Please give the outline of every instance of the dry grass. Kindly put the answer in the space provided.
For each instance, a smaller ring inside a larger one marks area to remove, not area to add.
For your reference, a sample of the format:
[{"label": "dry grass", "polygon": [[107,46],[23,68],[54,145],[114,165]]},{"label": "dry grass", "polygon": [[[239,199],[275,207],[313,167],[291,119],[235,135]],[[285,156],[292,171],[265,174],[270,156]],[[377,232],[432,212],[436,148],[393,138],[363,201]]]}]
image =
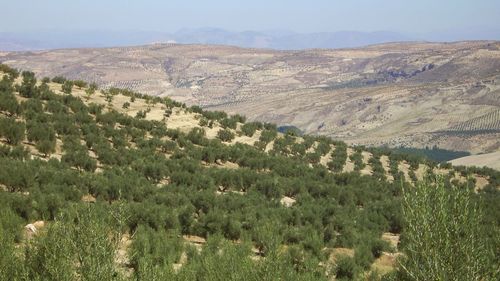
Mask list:
[{"label": "dry grass", "polygon": [[398,163],[398,169],[403,173],[405,180],[405,181],[409,182],[413,182],[412,181],[409,175],[410,167],[410,165],[405,161],[403,161]]},{"label": "dry grass", "polygon": [[397,258],[401,255],[398,253],[391,253],[383,252],[381,256],[374,261],[371,267],[371,269],[381,274],[385,274],[390,272],[393,271],[396,265],[396,262]]}]

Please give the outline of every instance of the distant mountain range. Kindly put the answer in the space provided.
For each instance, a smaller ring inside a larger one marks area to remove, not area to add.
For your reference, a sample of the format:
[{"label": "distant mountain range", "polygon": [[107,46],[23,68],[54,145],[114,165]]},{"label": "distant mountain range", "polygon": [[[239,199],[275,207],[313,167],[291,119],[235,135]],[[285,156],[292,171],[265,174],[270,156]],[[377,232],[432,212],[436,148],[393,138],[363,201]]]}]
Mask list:
[{"label": "distant mountain range", "polygon": [[349,31],[333,32],[311,33],[306,34],[289,32],[256,32],[252,31],[238,32],[231,32],[219,29],[195,29],[193,30],[182,30],[174,34],[174,40],[180,43],[197,43],[231,45],[243,47],[258,48],[287,49],[331,48],[342,48],[357,47],[381,43],[412,40],[413,39],[395,32],[382,31],[376,32],[363,32]]},{"label": "distant mountain range", "polygon": [[0,32],[0,50],[7,51],[22,51],[67,48],[99,47],[125,46],[172,42],[187,44],[203,44],[230,45],[248,48],[266,48],[284,50],[319,48],[349,48],[390,42],[409,41],[438,41],[442,42],[468,40],[500,40],[500,30],[484,28],[453,30],[421,34],[406,34],[389,31],[363,32],[355,31],[322,32],[316,33],[299,33],[288,31],[247,31],[237,32],[214,28],[201,28],[199,29],[182,29],[174,33],[143,31],[63,31],[11,32]]}]

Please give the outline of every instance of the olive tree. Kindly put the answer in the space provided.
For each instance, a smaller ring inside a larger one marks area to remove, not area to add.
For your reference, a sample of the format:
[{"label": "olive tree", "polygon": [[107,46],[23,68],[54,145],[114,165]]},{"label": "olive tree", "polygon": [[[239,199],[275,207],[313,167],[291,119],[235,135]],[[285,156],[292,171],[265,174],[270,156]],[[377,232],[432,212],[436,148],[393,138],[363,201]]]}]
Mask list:
[{"label": "olive tree", "polygon": [[73,86],[73,82],[68,80],[67,80],[63,83],[62,87],[62,91],[66,94],[71,94]]}]

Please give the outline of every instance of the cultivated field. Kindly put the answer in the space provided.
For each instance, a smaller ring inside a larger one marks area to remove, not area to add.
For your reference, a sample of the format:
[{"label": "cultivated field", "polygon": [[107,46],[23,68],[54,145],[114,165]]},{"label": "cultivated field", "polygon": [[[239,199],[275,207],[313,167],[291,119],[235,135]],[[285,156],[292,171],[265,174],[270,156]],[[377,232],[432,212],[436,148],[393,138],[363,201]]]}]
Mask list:
[{"label": "cultivated field", "polygon": [[404,43],[386,44],[354,49],[287,51],[248,49],[225,46],[160,44],[137,47],[94,49],[73,49],[33,52],[7,53],[0,54],[0,61],[18,68],[34,70],[41,77],[59,75],[98,83],[102,88],[121,87],[152,95],[168,96],[191,105],[199,105],[205,108],[243,114],[254,120],[272,122],[282,125],[295,125],[306,133],[324,135],[344,140],[351,144],[428,147],[436,145],[442,148],[480,153],[497,151],[500,147],[499,119],[500,97],[500,43],[485,41],[442,43]]}]

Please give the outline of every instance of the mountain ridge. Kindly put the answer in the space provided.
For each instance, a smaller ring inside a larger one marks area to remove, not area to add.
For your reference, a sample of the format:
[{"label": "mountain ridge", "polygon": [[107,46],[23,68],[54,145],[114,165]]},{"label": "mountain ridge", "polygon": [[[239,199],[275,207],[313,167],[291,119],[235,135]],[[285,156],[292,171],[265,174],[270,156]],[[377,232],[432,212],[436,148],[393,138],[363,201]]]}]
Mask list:
[{"label": "mountain ridge", "polygon": [[400,41],[437,41],[452,42],[474,40],[500,39],[500,31],[493,29],[470,29],[473,31],[464,31],[462,36],[459,31],[446,31],[424,34],[409,34],[402,32],[381,30],[377,31],[331,31],[302,33],[284,30],[244,31],[232,31],[220,28],[208,28],[186,28],[173,32],[149,31],[115,31],[93,30],[68,31],[60,30],[44,30],[28,32],[0,32],[0,50],[7,51],[39,50],[69,48],[87,48],[100,47],[135,46],[160,42],[175,42],[185,44],[204,44],[233,45],[246,48],[267,48],[281,50],[296,50],[310,48],[345,48],[362,47],[368,45]]}]

